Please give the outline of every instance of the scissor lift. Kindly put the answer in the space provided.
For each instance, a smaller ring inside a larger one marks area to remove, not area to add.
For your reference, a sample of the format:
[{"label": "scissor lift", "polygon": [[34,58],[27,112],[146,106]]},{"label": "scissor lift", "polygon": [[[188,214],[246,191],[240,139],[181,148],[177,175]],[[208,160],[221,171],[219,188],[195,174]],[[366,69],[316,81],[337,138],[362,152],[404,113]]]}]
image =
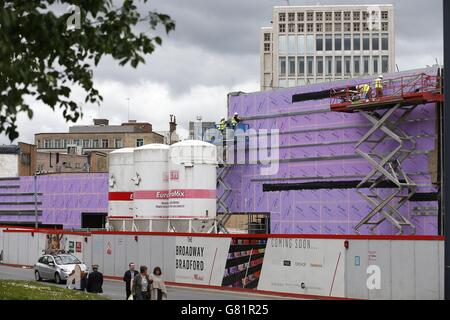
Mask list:
[{"label": "scissor lift", "polygon": [[[383,87],[383,96],[377,96],[374,92],[367,97],[358,91],[358,87],[351,86],[338,90],[331,90],[331,110],[337,112],[360,113],[373,125],[356,145],[356,152],[368,161],[374,169],[357,185],[358,193],[369,202],[373,209],[354,228],[359,234],[361,226],[368,225],[372,233],[383,222],[387,220],[398,229],[398,234],[402,234],[405,227],[410,227],[415,233],[415,226],[400,212],[400,208],[416,193],[417,185],[402,168],[403,161],[407,159],[416,148],[416,140],[399,127],[418,105],[441,102],[443,101],[441,77],[422,74],[413,76],[391,79],[382,81]],[[397,146],[388,151],[380,151],[380,148],[389,140],[397,141]],[[393,187],[394,192],[381,191],[379,185],[389,180]],[[379,139],[374,136],[381,133]]]}]

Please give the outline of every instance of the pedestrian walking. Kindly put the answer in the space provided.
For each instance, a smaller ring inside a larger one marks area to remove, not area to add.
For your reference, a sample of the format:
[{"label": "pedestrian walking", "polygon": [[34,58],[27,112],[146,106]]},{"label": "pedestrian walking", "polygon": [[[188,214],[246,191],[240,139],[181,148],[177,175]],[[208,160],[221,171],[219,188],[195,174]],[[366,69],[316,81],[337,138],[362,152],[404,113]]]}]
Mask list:
[{"label": "pedestrian walking", "polygon": [[132,261],[130,264],[129,262],[129,268],[125,273],[123,277],[123,281],[125,282],[126,290],[126,299],[127,301],[130,297],[132,293],[132,284],[135,276],[136,276],[140,273],[136,270],[135,269],[135,265]]},{"label": "pedestrian walking", "polygon": [[93,271],[89,274],[87,282],[87,291],[91,293],[103,293],[102,287],[103,283],[103,275],[102,273],[98,271],[98,265],[93,265],[92,268]]},{"label": "pedestrian walking", "polygon": [[140,273],[134,277],[132,288],[132,291],[137,300],[150,300],[151,288],[152,281],[149,277],[147,270],[148,270],[146,266],[141,266],[140,269]]},{"label": "pedestrian walking", "polygon": [[152,276],[150,278],[152,282],[151,287],[151,300],[166,300],[167,298],[167,290],[164,281],[162,277],[162,273],[161,268],[157,266],[157,267],[154,268]]}]

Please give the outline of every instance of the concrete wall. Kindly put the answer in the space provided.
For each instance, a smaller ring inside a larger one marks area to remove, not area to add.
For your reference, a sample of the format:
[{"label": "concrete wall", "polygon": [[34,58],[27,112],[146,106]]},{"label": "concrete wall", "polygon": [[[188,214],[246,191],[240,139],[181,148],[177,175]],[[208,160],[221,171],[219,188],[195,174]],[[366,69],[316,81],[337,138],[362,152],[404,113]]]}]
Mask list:
[{"label": "concrete wall", "polygon": [[0,154],[0,177],[17,177],[19,174],[18,170],[19,166],[19,159],[17,154]]}]

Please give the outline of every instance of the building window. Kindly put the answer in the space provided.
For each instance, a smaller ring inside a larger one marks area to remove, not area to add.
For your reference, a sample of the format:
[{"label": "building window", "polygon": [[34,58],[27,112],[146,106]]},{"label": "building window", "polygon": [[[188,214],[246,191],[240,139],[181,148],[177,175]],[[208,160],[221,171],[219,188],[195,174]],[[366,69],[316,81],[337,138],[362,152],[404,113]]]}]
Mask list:
[{"label": "building window", "polygon": [[325,32],[331,32],[333,31],[332,27],[332,23],[326,23],[325,26]]},{"label": "building window", "polygon": [[321,23],[317,24],[316,25],[316,32],[323,32],[323,24]]},{"label": "building window", "polygon": [[304,21],[304,14],[303,12],[299,12],[298,14],[297,12],[297,20],[300,21]]},{"label": "building window", "polygon": [[136,139],[136,147],[140,147],[144,145],[144,139]]},{"label": "building window", "polygon": [[44,148],[47,149],[51,148],[51,143],[49,139],[44,139]]},{"label": "building window", "polygon": [[346,34],[345,36],[344,34],[344,50],[349,51],[351,50],[351,36],[350,34]]},{"label": "building window", "polygon": [[342,17],[342,13],[340,12],[336,12],[334,13],[335,19],[335,21],[341,21]]},{"label": "building window", "polygon": [[67,139],[63,139],[62,142],[63,146],[61,146],[65,149],[66,147],[67,149],[68,141]]},{"label": "building window", "polygon": [[337,76],[341,76],[342,74],[342,58],[340,57],[336,57],[335,64],[336,69],[335,73]]},{"label": "building window", "polygon": [[264,41],[270,41],[271,35],[270,33],[265,33],[264,36]]},{"label": "building window", "polygon": [[335,23],[335,32],[341,32],[342,30],[342,24],[340,23]]},{"label": "building window", "polygon": [[93,141],[92,139],[92,148],[99,148],[99,141],[98,139],[94,139]]},{"label": "building window", "polygon": [[298,57],[297,61],[298,63],[298,76],[304,76],[305,74],[305,58],[303,57]]},{"label": "building window", "polygon": [[314,19],[314,13],[312,12],[307,12],[307,21],[313,21]]},{"label": "building window", "polygon": [[289,76],[295,76],[295,57],[288,57],[288,72]]},{"label": "building window", "polygon": [[360,36],[359,34],[355,34],[353,40],[353,50],[357,51],[361,50],[361,41]]},{"label": "building window", "polygon": [[327,51],[331,51],[333,50],[332,39],[332,35],[328,34],[325,37],[325,50]]},{"label": "building window", "polygon": [[74,144],[77,146],[81,146],[81,141],[78,139],[74,139],[73,141],[73,145]]},{"label": "building window", "polygon": [[351,19],[351,12],[344,12],[344,20],[346,21],[350,21]]},{"label": "building window", "polygon": [[358,21],[360,20],[360,13],[359,11],[355,11],[354,13],[353,11],[353,20]]},{"label": "building window", "polygon": [[311,54],[313,54],[315,50],[314,51],[314,47],[315,39],[313,35],[307,35],[306,40],[306,53]]},{"label": "building window", "polygon": [[351,23],[344,23],[344,32],[350,32],[351,30]]},{"label": "building window", "polygon": [[387,20],[389,16],[389,15],[388,11],[382,11],[381,13],[381,17],[383,20]]},{"label": "building window", "polygon": [[109,148],[109,140],[107,139],[102,139],[102,148]]},{"label": "building window", "polygon": [[335,51],[341,51],[342,49],[342,36],[340,35],[335,35]]},{"label": "building window", "polygon": [[305,52],[305,36],[303,35],[299,35],[297,38],[297,50],[298,54],[304,54]]},{"label": "building window", "polygon": [[369,34],[364,34],[363,37],[363,50],[370,50],[370,38]]},{"label": "building window", "polygon": [[291,22],[295,21],[295,13],[288,13],[288,21]]},{"label": "building window", "polygon": [[359,32],[360,30],[360,24],[359,22],[357,23],[353,23],[353,31],[355,32]]},{"label": "building window", "polygon": [[381,30],[385,32],[388,31],[389,31],[389,27],[388,22],[382,22],[381,25]]},{"label": "building window", "polygon": [[304,24],[302,23],[300,24],[298,24],[298,31],[299,33],[303,33],[304,31]]},{"label": "building window", "polygon": [[345,64],[345,75],[351,75],[351,57],[346,57],[344,58]]},{"label": "building window", "polygon": [[316,60],[317,64],[316,62],[317,68],[317,75],[323,75],[323,57],[317,57]]},{"label": "building window", "polygon": [[270,43],[264,43],[264,50],[265,52],[269,52],[270,50]]},{"label": "building window", "polygon": [[328,21],[332,21],[332,12],[326,12],[325,15],[325,20]]},{"label": "building window", "polygon": [[353,58],[354,62],[354,75],[358,76],[359,75],[361,70],[360,69],[360,57],[355,57]]},{"label": "building window", "polygon": [[379,58],[377,57],[373,57],[373,72],[374,74],[378,74],[379,72]]},{"label": "building window", "polygon": [[288,25],[288,32],[292,33],[295,32],[295,24],[291,23],[289,24]]},{"label": "building window", "polygon": [[382,50],[389,50],[389,35],[387,34],[383,34],[381,39],[382,43]]},{"label": "building window", "polygon": [[90,140],[86,139],[84,140],[83,141],[83,148],[89,148],[90,146],[90,142],[89,144]]},{"label": "building window", "polygon": [[369,74],[369,70],[370,58],[369,56],[364,56],[363,59],[363,74],[367,75]]},{"label": "building window", "polygon": [[373,34],[372,37],[372,50],[377,50],[381,49],[379,47],[379,36],[377,34]]},{"label": "building window", "polygon": [[116,149],[123,148],[123,143],[122,139],[116,139],[115,138],[114,143]]},{"label": "building window", "polygon": [[296,40],[296,36],[294,35],[289,35],[288,38],[288,54],[295,54],[297,53]]},{"label": "building window", "polygon": [[279,21],[282,22],[286,21],[286,14],[284,13],[279,13]]},{"label": "building window", "polygon": [[319,51],[323,51],[323,39],[322,35],[317,35],[316,38],[316,50]]},{"label": "building window", "polygon": [[370,15],[368,11],[364,11],[362,12],[363,20],[365,21],[369,19],[369,15]]},{"label": "building window", "polygon": [[382,56],[382,73],[386,73],[389,72],[389,57],[387,56]]},{"label": "building window", "polygon": [[321,12],[316,12],[316,20],[319,21],[323,21],[323,13]]},{"label": "building window", "polygon": [[325,71],[327,76],[332,75],[332,69],[333,71],[332,64],[332,59],[334,58],[330,57],[326,57],[326,67]]},{"label": "building window", "polygon": [[280,57],[279,60],[279,76],[285,76],[286,74],[286,58],[284,57]]},{"label": "building window", "polygon": [[314,25],[312,23],[308,23],[307,26],[307,32],[314,32]]},{"label": "building window", "polygon": [[286,25],[284,24],[279,24],[279,32],[281,33],[285,33],[286,31]]},{"label": "building window", "polygon": [[307,72],[308,76],[309,76],[313,75],[314,71],[313,69],[314,67],[314,57],[307,57]]},{"label": "building window", "polygon": [[370,31],[369,28],[368,23],[364,22],[362,24],[362,30],[365,31]]},{"label": "building window", "polygon": [[60,139],[56,139],[55,142],[55,147],[56,149],[60,149],[62,146],[61,141]]},{"label": "building window", "polygon": [[278,52],[281,53],[287,53],[287,37],[288,36],[282,35],[278,37]]}]

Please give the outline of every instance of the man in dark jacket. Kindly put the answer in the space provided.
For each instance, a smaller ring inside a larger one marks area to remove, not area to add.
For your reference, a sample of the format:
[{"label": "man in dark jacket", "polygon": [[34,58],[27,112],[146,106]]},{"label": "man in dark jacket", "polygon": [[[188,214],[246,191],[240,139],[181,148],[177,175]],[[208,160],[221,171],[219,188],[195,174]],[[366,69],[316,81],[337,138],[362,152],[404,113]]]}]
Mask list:
[{"label": "man in dark jacket", "polygon": [[131,293],[131,285],[133,280],[135,276],[139,274],[139,272],[135,270],[135,266],[134,263],[131,262],[129,265],[129,270],[126,271],[124,275],[123,280],[125,282],[126,286],[126,299],[128,299],[130,297]]},{"label": "man in dark jacket", "polygon": [[103,293],[102,287],[103,283],[103,275],[102,273],[98,271],[98,265],[93,265],[92,268],[93,271],[89,274],[87,282],[87,291],[91,293]]},{"label": "man in dark jacket", "polygon": [[151,285],[153,281],[149,278],[147,271],[148,270],[146,266],[141,266],[140,268],[140,272],[135,278],[134,277],[132,290],[136,300],[150,300],[151,294]]}]

